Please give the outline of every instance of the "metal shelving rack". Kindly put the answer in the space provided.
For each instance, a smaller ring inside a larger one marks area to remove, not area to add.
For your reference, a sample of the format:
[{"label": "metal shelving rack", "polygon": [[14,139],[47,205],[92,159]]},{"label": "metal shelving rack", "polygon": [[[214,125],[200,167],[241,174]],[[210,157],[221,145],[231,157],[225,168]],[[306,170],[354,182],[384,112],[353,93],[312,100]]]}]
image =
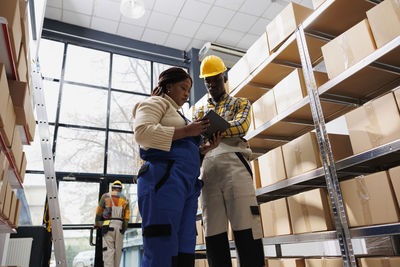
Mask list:
[{"label": "metal shelving rack", "polygon": [[[332,240],[338,239],[344,266],[357,266],[351,242],[352,238],[379,236],[391,236],[400,234],[400,223],[353,228],[349,228],[343,204],[339,182],[363,174],[370,173],[389,168],[400,164],[400,140],[395,141],[339,161],[334,162],[325,124],[381,94],[389,91],[400,84],[400,36],[390,42],[334,78],[330,80],[318,88],[316,84],[313,69],[322,59],[321,46],[353,26],[366,17],[365,12],[381,1],[363,0],[348,1],[344,0],[327,0],[304,21],[291,36],[237,87],[233,90],[232,95],[239,97],[245,97],[254,102],[296,67],[302,68],[309,96],[255,130],[248,133],[246,137],[255,152],[263,153],[284,144],[309,131],[315,129],[323,163],[323,167],[257,190],[256,192],[259,203],[293,195],[314,188],[327,187],[336,227],[335,231],[263,238],[264,245],[275,245],[279,256],[280,244]],[[338,22],[337,14],[341,14],[341,18]]]}]

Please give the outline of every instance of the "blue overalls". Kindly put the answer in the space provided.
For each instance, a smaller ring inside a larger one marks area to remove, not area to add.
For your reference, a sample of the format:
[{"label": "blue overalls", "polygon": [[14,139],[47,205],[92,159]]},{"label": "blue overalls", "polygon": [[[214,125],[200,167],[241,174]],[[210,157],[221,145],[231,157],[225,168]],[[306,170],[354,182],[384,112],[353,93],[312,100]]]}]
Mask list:
[{"label": "blue overalls", "polygon": [[194,265],[194,253],[196,241],[196,218],[198,199],[203,182],[198,179],[200,172],[199,140],[194,137],[187,137],[172,142],[170,151],[164,151],[156,149],[140,150],[140,155],[143,160],[147,161],[141,168],[138,174],[138,198],[139,210],[142,217],[142,224],[144,251],[142,263],[142,267],[158,267],[191,266],[191,261]]}]

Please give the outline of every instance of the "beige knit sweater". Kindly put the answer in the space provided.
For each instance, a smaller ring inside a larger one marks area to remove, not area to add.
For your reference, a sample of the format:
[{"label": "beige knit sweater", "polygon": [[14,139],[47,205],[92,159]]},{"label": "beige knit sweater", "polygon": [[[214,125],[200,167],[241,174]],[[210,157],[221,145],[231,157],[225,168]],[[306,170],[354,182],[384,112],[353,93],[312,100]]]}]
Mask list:
[{"label": "beige knit sweater", "polygon": [[164,151],[168,151],[170,150],[175,128],[182,127],[186,125],[185,121],[177,111],[180,107],[167,94],[162,96],[152,96],[143,101],[136,104],[133,109],[134,129],[134,134],[136,142],[145,150],[151,148],[159,149]]}]

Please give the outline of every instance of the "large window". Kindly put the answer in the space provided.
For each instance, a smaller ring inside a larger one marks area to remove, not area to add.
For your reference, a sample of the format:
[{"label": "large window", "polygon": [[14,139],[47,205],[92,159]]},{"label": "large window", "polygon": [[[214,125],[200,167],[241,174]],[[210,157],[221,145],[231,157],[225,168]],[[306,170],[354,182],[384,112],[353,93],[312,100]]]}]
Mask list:
[{"label": "large window", "polygon": [[[93,224],[95,211],[99,195],[99,180],[106,176],[111,177],[117,176],[130,177],[136,174],[141,163],[138,159],[138,145],[134,142],[132,112],[134,105],[150,96],[152,88],[157,85],[159,73],[173,65],[160,63],[119,54],[47,39],[40,40],[39,60],[43,77],[44,93],[50,129],[49,135],[55,158],[55,170],[58,176],[78,176],[74,182],[60,182],[58,190],[63,224]],[[23,147],[28,161],[25,194],[30,211],[31,224],[38,225],[42,224],[45,200],[44,172],[39,139],[39,132],[37,129],[34,144]],[[126,184],[126,193],[131,203],[131,222],[141,222],[137,204],[136,184]],[[87,175],[85,181],[79,180],[82,175]]]}]

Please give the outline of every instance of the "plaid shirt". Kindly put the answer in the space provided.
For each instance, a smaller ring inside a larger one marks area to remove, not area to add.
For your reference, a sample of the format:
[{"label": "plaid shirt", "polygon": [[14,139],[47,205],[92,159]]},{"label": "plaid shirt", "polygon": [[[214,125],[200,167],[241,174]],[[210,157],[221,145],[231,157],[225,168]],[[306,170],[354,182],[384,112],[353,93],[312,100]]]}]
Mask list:
[{"label": "plaid shirt", "polygon": [[248,130],[251,120],[250,114],[251,104],[247,99],[243,98],[236,98],[226,94],[222,98],[222,100],[218,103],[216,103],[209,97],[207,106],[203,106],[197,109],[196,110],[193,116],[193,120],[201,119],[207,111],[211,109],[213,110],[222,117],[229,122],[230,126],[231,127],[221,134],[225,138],[240,137],[244,137]]},{"label": "plaid shirt", "polygon": [[[111,214],[112,206],[111,199],[109,196],[110,193],[105,193],[107,194],[103,194],[99,202],[96,213],[95,221],[95,225],[100,226],[102,225],[102,221],[107,220],[111,218]],[[112,191],[111,193],[113,202],[114,201],[114,206],[123,206],[122,220],[123,218],[124,220],[124,228],[125,226],[126,228],[130,218],[129,199],[128,201],[125,196],[121,193],[120,192]]]}]

